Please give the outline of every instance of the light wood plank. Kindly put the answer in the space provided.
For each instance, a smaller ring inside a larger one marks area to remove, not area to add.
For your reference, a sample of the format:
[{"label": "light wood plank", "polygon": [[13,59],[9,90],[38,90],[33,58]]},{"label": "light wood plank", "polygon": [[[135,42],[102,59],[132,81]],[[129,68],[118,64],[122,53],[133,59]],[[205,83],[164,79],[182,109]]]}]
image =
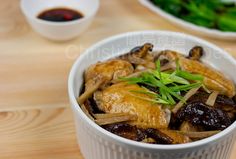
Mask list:
[{"label": "light wood plank", "polygon": [[0,135],[1,139],[0,150],[0,158],[3,159],[15,158],[20,159],[32,159],[32,155],[36,159],[55,158],[62,159],[82,159],[82,157],[77,146],[74,128],[74,124],[72,116],[70,109],[59,108],[57,109],[37,109],[21,111],[1,112],[0,115]]}]

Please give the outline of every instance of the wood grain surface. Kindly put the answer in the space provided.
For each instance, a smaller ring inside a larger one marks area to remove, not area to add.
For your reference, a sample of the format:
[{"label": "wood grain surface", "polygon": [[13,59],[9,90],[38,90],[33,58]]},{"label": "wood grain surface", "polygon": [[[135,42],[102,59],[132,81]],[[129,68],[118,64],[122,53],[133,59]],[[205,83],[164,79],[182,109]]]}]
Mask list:
[{"label": "wood grain surface", "polygon": [[[0,11],[0,111],[0,159],[83,159],[76,142],[74,123],[67,96],[67,78],[71,66],[80,53],[91,45],[100,40],[115,34],[131,31],[156,29],[157,30],[169,30],[194,34],[176,26],[151,12],[139,4],[137,0],[101,0],[101,5],[98,13],[93,23],[88,30],[76,39],[61,43],[53,42],[43,38],[33,31],[27,23],[20,10],[19,4],[19,0],[1,0]],[[224,41],[201,37],[216,44],[236,57],[236,48],[235,41]],[[236,146],[230,159],[236,159]]]}]

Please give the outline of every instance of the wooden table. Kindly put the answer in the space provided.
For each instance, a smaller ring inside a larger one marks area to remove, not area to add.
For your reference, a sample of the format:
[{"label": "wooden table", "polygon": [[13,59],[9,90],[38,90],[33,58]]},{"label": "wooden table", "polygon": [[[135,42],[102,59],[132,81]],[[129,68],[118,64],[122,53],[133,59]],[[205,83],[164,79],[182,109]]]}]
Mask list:
[{"label": "wooden table", "polygon": [[[60,43],[50,41],[43,38],[37,34],[30,28],[20,10],[19,5],[19,0],[2,0],[0,7],[0,105],[0,159],[83,159],[76,142],[74,124],[72,114],[69,105],[67,94],[67,78],[71,66],[80,53],[94,43],[100,40],[115,34],[131,31],[152,29],[163,30],[169,30],[190,33],[176,26],[151,12],[147,9],[143,7],[135,0],[101,0],[101,7],[91,27],[76,40]],[[236,47],[235,42],[216,40],[205,38],[210,41],[229,51],[232,55],[236,57]],[[235,151],[230,159],[236,158]],[[236,146],[233,150],[236,151]]]}]

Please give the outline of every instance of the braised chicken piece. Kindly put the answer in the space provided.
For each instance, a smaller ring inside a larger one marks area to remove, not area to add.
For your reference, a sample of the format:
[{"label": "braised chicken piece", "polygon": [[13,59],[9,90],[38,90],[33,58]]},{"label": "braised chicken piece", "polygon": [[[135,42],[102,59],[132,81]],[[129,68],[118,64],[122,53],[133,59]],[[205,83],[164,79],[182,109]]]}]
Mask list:
[{"label": "braised chicken piece", "polygon": [[211,90],[219,91],[222,94],[224,94],[231,98],[235,95],[235,86],[233,82],[225,77],[222,73],[204,64],[197,60],[193,60],[189,59],[178,53],[173,51],[167,50],[166,51],[162,51],[159,56],[164,56],[168,58],[170,62],[176,62],[176,59],[179,63],[180,68],[191,73],[199,74],[204,76],[204,80],[203,82],[206,87]]},{"label": "braised chicken piece", "polygon": [[101,91],[96,92],[94,95],[95,101],[96,101],[99,108],[106,113],[129,113],[135,115],[137,115],[137,119],[136,121],[132,121],[126,122],[132,125],[136,125],[137,127],[144,128],[167,128],[168,126],[168,119],[167,115],[163,109],[162,111],[161,105],[152,103],[150,96],[136,92],[137,91],[141,91],[145,89],[135,84],[132,85],[124,82],[122,82],[113,85]]},{"label": "braised chicken piece", "polygon": [[85,92],[78,98],[78,102],[81,103],[82,103],[91,96],[94,92],[96,90],[101,87],[106,85],[107,84],[112,80],[118,79],[120,77],[126,76],[132,73],[134,70],[133,66],[128,62],[124,60],[116,59],[114,60],[109,60],[105,62],[99,62],[91,66],[86,70],[85,75]]},{"label": "braised chicken piece", "polygon": [[132,65],[128,62],[124,60],[114,59],[116,60],[111,60],[104,62],[100,62],[96,64],[91,66],[86,70],[85,75],[85,90],[87,90],[94,86],[98,81],[104,81],[103,85],[107,84],[109,81],[122,77],[126,76],[132,73],[133,73],[134,70]]}]

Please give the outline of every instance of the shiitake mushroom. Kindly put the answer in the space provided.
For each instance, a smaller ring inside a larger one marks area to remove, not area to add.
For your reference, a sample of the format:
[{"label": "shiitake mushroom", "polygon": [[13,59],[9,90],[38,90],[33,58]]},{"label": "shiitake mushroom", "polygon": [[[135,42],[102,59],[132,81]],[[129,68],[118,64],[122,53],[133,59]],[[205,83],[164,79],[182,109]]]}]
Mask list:
[{"label": "shiitake mushroom", "polygon": [[173,139],[167,135],[156,129],[151,128],[145,129],[141,129],[131,125],[123,123],[119,123],[117,124],[112,124],[103,126],[103,128],[110,132],[122,137],[136,141],[142,141],[146,139],[153,139],[154,142],[152,143],[159,144],[171,144],[173,143]]},{"label": "shiitake mushroom", "polygon": [[204,103],[200,102],[193,102],[187,104],[178,111],[176,115],[176,118],[179,123],[181,123],[185,121],[187,121],[194,125],[203,127],[206,130],[223,130],[229,126],[230,126],[231,122],[230,118],[226,112],[220,109],[213,107],[208,106]]},{"label": "shiitake mushroom", "polygon": [[188,58],[192,60],[201,60],[199,59],[203,56],[204,52],[203,48],[200,46],[196,46],[194,47],[189,51],[189,55]]},{"label": "shiitake mushroom", "polygon": [[228,112],[236,113],[236,104],[234,100],[224,95],[218,95],[218,96],[217,98],[214,106],[218,108],[222,109]]},{"label": "shiitake mushroom", "polygon": [[145,130],[145,134],[146,134],[148,138],[153,138],[156,142],[156,144],[172,144],[174,140],[172,138],[158,130],[156,129],[150,128]]},{"label": "shiitake mushroom", "polygon": [[145,134],[143,131],[135,126],[132,126],[128,124],[120,123],[116,123],[118,124],[112,124],[103,126],[103,128],[110,132],[122,137],[136,141],[140,141],[144,140],[146,135]]},{"label": "shiitake mushroom", "polygon": [[[218,95],[215,102],[214,107],[221,109],[227,112],[229,112],[236,113],[236,102],[234,101],[235,100],[224,95]],[[191,97],[188,101],[188,103],[193,102],[200,102],[205,103],[207,100],[210,94],[205,92],[206,91],[200,91],[198,92]]]},{"label": "shiitake mushroom", "polygon": [[145,43],[144,45],[135,47],[136,48],[131,49],[130,53],[132,54],[136,54],[140,57],[142,57],[146,55],[148,51],[152,51],[153,47],[153,44],[149,43]]}]

